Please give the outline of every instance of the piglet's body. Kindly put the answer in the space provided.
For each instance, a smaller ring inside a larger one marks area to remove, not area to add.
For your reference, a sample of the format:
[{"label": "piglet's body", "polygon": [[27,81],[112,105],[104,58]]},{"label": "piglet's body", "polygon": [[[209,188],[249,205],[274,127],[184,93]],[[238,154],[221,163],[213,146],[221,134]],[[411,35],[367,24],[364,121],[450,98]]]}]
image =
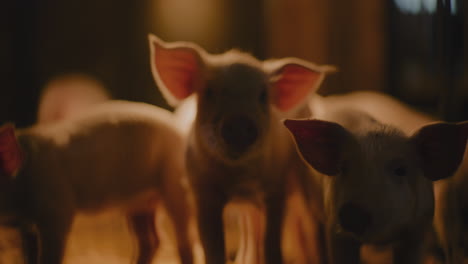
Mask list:
[{"label": "piglet's body", "polygon": [[379,122],[396,127],[401,130],[406,134],[409,135],[426,124],[437,121],[437,120],[429,115],[416,110],[395,98],[389,95],[373,91],[358,91],[354,92],[325,96],[314,95],[309,102],[309,107],[313,116],[317,115],[319,117],[329,111],[336,111],[339,109],[350,109],[354,111],[359,111],[367,114]]},{"label": "piglet's body", "polygon": [[465,148],[468,132],[468,123],[454,124],[436,123],[425,126],[409,137],[396,128],[381,124],[367,114],[350,110],[329,111],[318,117],[324,120],[288,120],[284,123],[291,131],[296,141],[298,148],[304,159],[314,170],[313,174],[317,184],[322,187],[323,195],[318,201],[322,201],[325,214],[326,237],[329,256],[331,263],[360,263],[360,248],[362,244],[379,245],[387,245],[393,247],[393,263],[421,263],[421,256],[426,236],[431,227],[434,210],[434,200],[432,181],[451,176],[460,164]]},{"label": "piglet's body", "polygon": [[[15,138],[8,138],[9,127],[3,128],[1,153],[3,158],[2,189],[0,208],[0,215],[5,218],[14,217],[21,221],[37,224],[40,244],[39,264],[61,264],[66,240],[75,212],[93,213],[102,209],[114,207],[122,209],[127,214],[130,228],[135,234],[139,243],[138,263],[150,263],[158,242],[154,224],[155,205],[159,200],[163,202],[175,224],[181,256],[183,263],[191,263],[191,255],[186,232],[186,222],[187,207],[180,180],[185,174],[183,159],[183,140],[178,130],[171,125],[171,113],[147,104],[115,101],[99,105],[72,118],[49,125],[40,125],[15,132],[20,148],[16,153],[12,142]],[[11,165],[20,164],[17,175],[12,175]],[[13,162],[15,155],[21,163]]]}]

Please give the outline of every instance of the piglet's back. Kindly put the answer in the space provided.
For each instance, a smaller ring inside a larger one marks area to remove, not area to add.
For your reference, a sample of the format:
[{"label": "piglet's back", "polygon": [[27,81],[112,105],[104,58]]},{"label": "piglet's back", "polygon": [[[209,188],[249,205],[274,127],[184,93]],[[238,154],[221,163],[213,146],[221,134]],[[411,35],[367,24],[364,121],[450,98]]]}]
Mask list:
[{"label": "piglet's back", "polygon": [[[183,156],[183,142],[179,131],[172,123],[172,116],[170,112],[148,104],[119,101],[112,101],[92,108],[73,118],[56,124],[37,126],[19,132],[18,137],[27,155],[25,168],[21,173],[20,177],[29,177],[33,186],[42,186],[36,190],[55,190],[51,193],[64,190],[63,195],[72,195],[78,208],[92,210],[96,207],[110,206],[114,203],[122,203],[139,193],[154,190],[168,175],[168,171],[178,167],[182,174]],[[70,191],[65,194],[65,190]]]},{"label": "piglet's back", "polygon": [[335,108],[327,108],[323,111],[315,111],[312,117],[318,119],[325,120],[338,123],[349,131],[354,134],[365,134],[371,131],[382,130],[383,125],[379,122],[371,115],[359,110],[353,108],[343,107],[337,107]]}]

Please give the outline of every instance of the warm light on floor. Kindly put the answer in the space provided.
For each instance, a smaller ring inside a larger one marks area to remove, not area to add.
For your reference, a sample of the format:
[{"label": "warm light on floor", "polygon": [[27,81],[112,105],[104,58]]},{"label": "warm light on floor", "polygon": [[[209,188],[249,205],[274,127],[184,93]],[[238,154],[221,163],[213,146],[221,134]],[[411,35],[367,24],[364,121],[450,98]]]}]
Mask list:
[{"label": "warm light on floor", "polygon": [[[66,252],[64,264],[90,264],[97,263],[130,264],[136,249],[131,236],[128,232],[125,219],[122,215],[114,212],[100,214],[97,216],[78,216],[75,221],[70,237]],[[13,229],[0,228],[0,263],[15,264],[25,264],[21,256],[20,241],[17,233]],[[165,232],[161,232],[160,236],[161,240],[161,246],[157,253],[153,263],[176,264],[180,263],[177,257],[177,253],[174,246],[173,238],[170,233]],[[362,253],[367,264],[376,264],[391,263],[391,254],[387,251],[373,250],[370,248],[363,248]],[[195,258],[195,264],[202,264],[202,253],[200,245],[196,245],[194,250]],[[286,253],[286,264],[296,264],[293,257]],[[236,230],[230,228],[227,230],[227,236],[232,238]],[[164,214],[161,219],[157,220],[163,222],[162,226],[167,226],[167,219]],[[424,264],[438,264],[434,260],[427,258]],[[233,247],[232,243],[228,243]]]},{"label": "warm light on floor", "polygon": [[[129,264],[136,250],[133,240],[128,231],[125,218],[117,212],[110,212],[101,214],[97,216],[78,216],[76,219],[70,235],[66,251],[65,264],[87,264],[98,263]],[[19,236],[15,230],[4,228],[0,228],[0,263],[17,264],[24,264],[20,247],[21,244]],[[158,263],[175,264],[179,263],[172,239],[167,233],[161,232],[161,246],[157,253],[153,263]],[[201,263],[199,249],[195,251],[196,263]],[[162,221],[167,222],[167,218],[164,216]]]}]

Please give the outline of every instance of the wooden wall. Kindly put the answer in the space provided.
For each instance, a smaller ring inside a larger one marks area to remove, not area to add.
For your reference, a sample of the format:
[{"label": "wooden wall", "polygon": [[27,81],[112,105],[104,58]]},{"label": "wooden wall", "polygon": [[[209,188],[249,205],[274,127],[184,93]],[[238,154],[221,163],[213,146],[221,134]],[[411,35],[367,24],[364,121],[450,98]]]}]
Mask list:
[{"label": "wooden wall", "polygon": [[[194,40],[211,52],[221,52],[231,48],[239,48],[250,52],[261,59],[273,57],[295,56],[318,63],[336,65],[340,71],[328,77],[319,93],[327,94],[361,90],[378,90],[392,94],[415,106],[449,119],[468,119],[468,86],[465,48],[460,52],[461,74],[457,73],[455,96],[450,97],[449,109],[442,109],[440,97],[448,91],[441,83],[436,83],[427,61],[432,59],[431,23],[422,23],[423,19],[398,13],[392,1],[378,0],[374,1],[362,0],[348,1],[328,0],[173,0],[118,1],[103,0],[26,0],[22,1],[6,1],[0,10],[0,70],[3,84],[0,99],[0,122],[15,121],[20,127],[34,123],[38,95],[45,82],[60,74],[74,72],[87,73],[102,81],[116,98],[147,102],[168,107],[155,87],[150,71],[148,55],[147,33],[152,32],[169,41],[178,40]],[[467,6],[460,0],[463,23],[461,34],[462,47],[466,47],[466,22]],[[418,43],[430,43],[427,54],[412,56],[425,48],[418,49]]]}]

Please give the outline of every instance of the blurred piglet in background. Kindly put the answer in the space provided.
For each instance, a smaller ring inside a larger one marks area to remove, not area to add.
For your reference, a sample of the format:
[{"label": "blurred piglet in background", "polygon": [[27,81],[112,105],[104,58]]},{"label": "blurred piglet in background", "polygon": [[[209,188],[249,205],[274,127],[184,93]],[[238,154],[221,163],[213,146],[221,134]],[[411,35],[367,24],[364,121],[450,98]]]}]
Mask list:
[{"label": "blurred piglet in background", "polygon": [[325,211],[326,241],[331,263],[360,263],[360,249],[363,244],[381,245],[393,246],[393,263],[421,263],[425,240],[431,229],[434,210],[434,198],[432,181],[446,178],[453,175],[462,160],[468,135],[468,123],[449,124],[445,123],[435,123],[424,126],[409,137],[396,128],[378,122],[372,117],[362,112],[344,109],[332,110],[313,116],[322,120],[286,120],[285,125],[291,132],[297,144],[297,148],[306,162],[313,168],[312,176],[322,188],[323,196],[315,199],[322,202]]},{"label": "blurred piglet in background", "polygon": [[[31,263],[61,264],[68,235],[76,212],[94,213],[106,208],[118,208],[126,213],[130,228],[137,238],[138,244],[138,252],[137,263],[150,263],[159,244],[154,222],[156,204],[161,200],[175,226],[179,253],[182,263],[192,263],[192,253],[187,231],[187,222],[188,206],[185,198],[186,192],[181,184],[181,179],[185,176],[184,151],[184,140],[177,128],[172,125],[172,114],[167,111],[150,105],[120,101],[113,101],[93,106],[88,110],[59,122],[35,126],[26,129],[16,130],[11,124],[3,126],[0,133],[0,168],[1,192],[0,212],[2,223],[18,222],[23,226],[32,225],[36,227],[39,243],[39,252],[27,252]],[[28,245],[28,249],[38,249],[36,245]]]},{"label": "blurred piglet in background", "polygon": [[[37,124],[49,124],[70,118],[86,110],[93,105],[104,102],[111,98],[103,84],[89,75],[78,73],[71,73],[62,75],[55,77],[46,83],[41,92],[39,99],[37,114]],[[0,229],[2,239],[0,240],[2,251],[0,255],[0,262],[4,262],[9,263],[21,258],[12,254],[21,248],[17,232],[7,227],[3,227]],[[23,241],[28,240],[34,240],[36,236],[32,230],[23,230],[21,236]],[[28,249],[28,251],[35,251],[38,249]],[[33,241],[25,244],[35,244]],[[22,255],[20,251],[18,255]]]},{"label": "blurred piglet in background", "polygon": [[73,116],[85,110],[91,106],[109,100],[110,96],[102,84],[98,81],[89,76],[82,74],[69,74],[65,75],[59,76],[47,83],[41,93],[38,109],[37,118],[37,123],[48,123],[62,120]]},{"label": "blurred piglet in background", "polygon": [[[195,44],[186,42],[167,43],[150,34],[151,59],[152,71],[157,85],[168,102],[175,107],[180,101],[189,100],[181,106],[190,113],[177,112],[185,121],[185,131],[189,131],[187,151],[187,166],[189,178],[194,194],[200,238],[204,251],[207,264],[216,264],[225,263],[225,242],[223,220],[223,211],[227,202],[245,200],[264,207],[266,225],[264,243],[262,237],[254,238],[257,249],[243,251],[253,255],[236,258],[245,262],[258,263],[282,263],[281,240],[287,177],[294,177],[295,167],[300,161],[294,150],[294,146],[280,120],[284,116],[308,116],[307,99],[319,86],[325,75],[332,68],[325,66],[317,66],[301,60],[292,58],[262,62],[247,54],[234,50],[218,55],[210,54]],[[251,221],[248,225],[257,223],[250,234],[260,234],[261,227],[259,221]],[[264,247],[265,261],[262,253]]]}]

